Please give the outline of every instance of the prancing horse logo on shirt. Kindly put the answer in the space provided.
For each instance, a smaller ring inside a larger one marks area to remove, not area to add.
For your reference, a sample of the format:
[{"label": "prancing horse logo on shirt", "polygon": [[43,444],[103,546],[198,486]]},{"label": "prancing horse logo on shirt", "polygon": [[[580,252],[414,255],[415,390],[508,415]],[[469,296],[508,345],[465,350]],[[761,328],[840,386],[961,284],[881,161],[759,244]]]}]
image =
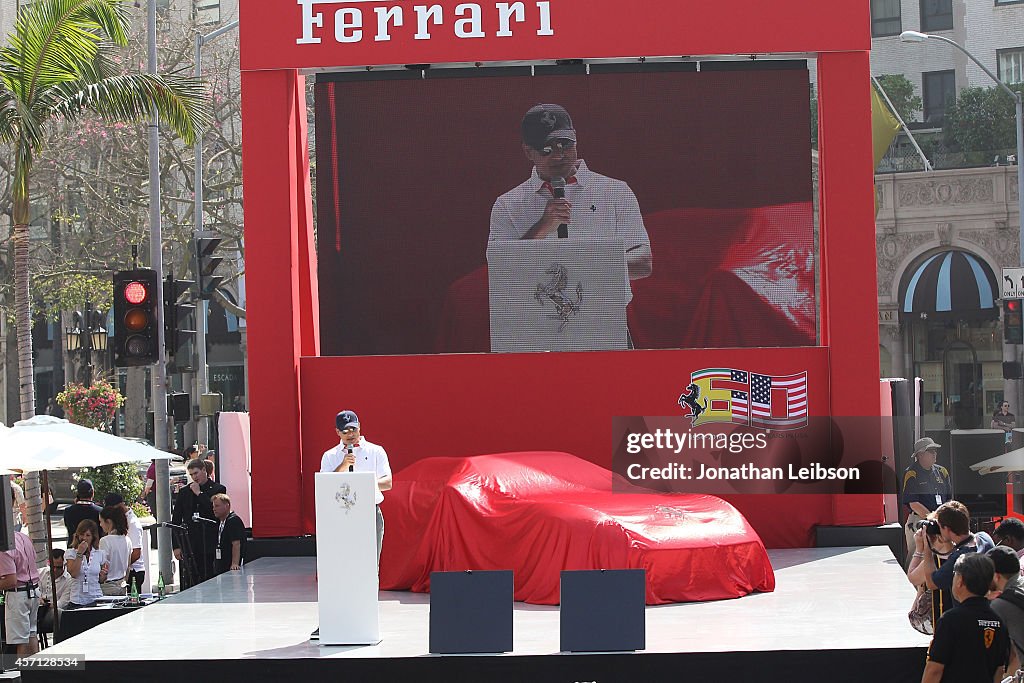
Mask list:
[{"label": "prancing horse logo on shirt", "polygon": [[354,507],[357,501],[357,494],[347,482],[340,485],[339,489],[336,493],[335,498],[344,510],[346,514]]},{"label": "prancing horse logo on shirt", "polygon": [[563,331],[571,319],[579,313],[583,297],[583,290],[582,283],[577,283],[575,300],[566,291],[569,286],[569,276],[565,265],[555,262],[544,273],[550,277],[547,282],[537,284],[535,292],[535,298],[542,306],[549,302],[554,306],[556,318],[560,321],[559,332]]}]

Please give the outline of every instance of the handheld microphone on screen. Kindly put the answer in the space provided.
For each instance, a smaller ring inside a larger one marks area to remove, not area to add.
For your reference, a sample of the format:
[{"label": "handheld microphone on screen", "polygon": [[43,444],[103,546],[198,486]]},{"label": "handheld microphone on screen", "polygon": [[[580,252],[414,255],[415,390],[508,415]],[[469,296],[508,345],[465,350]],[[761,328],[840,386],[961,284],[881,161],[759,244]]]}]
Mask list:
[{"label": "handheld microphone on screen", "polygon": [[[554,198],[560,199],[565,198],[565,192],[566,182],[564,178],[560,177],[556,177],[551,180],[552,193]],[[557,229],[557,234],[558,238],[568,238],[567,224],[560,224]]]},{"label": "handheld microphone on screen", "polygon": [[[350,455],[354,455],[354,451],[352,446],[348,446],[347,450],[347,454]],[[348,469],[349,472],[354,472],[354,465],[350,465]]]}]

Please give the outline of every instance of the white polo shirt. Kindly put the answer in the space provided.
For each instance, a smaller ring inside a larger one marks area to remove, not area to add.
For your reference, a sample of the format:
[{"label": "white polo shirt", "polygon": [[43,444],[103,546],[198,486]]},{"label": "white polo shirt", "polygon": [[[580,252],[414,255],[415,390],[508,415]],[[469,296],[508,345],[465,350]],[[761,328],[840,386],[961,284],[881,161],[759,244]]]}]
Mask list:
[{"label": "white polo shirt", "polygon": [[[373,472],[378,479],[392,474],[387,454],[384,448],[361,437],[359,443],[352,449],[356,461],[354,467],[354,472]],[[320,472],[334,472],[344,459],[347,454],[347,448],[342,442],[337,446],[325,452],[322,457]],[[383,493],[378,489],[375,495],[375,502],[378,506],[384,499]]]},{"label": "white polo shirt", "polygon": [[[582,159],[578,164],[574,182],[568,182],[565,188],[565,196],[572,206],[571,220],[568,224],[568,239],[621,238],[625,249],[629,279],[641,279],[651,273],[651,255],[650,242],[635,194],[626,183],[591,171]],[[491,210],[489,241],[519,240],[542,218],[545,208],[552,197],[550,186],[539,176],[534,168],[529,179],[497,198]],[[553,231],[545,238],[558,239]]]},{"label": "white polo shirt", "polygon": [[141,572],[146,570],[145,560],[141,552],[143,545],[143,532],[142,525],[135,513],[129,508],[126,515],[129,526],[127,535],[132,544],[133,549],[136,548],[140,549],[140,555],[138,560],[131,565],[130,570],[137,572]]}]

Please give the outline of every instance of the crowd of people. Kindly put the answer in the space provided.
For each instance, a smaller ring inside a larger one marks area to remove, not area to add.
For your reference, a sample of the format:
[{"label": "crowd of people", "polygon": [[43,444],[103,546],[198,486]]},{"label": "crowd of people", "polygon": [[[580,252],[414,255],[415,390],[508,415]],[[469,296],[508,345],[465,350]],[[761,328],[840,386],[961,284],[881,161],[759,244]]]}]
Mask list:
[{"label": "crowd of people", "polygon": [[915,629],[932,636],[921,683],[958,683],[1000,681],[1024,667],[1024,581],[1021,576],[1021,558],[1024,554],[1024,523],[1013,517],[1005,518],[990,534],[983,531],[972,532],[970,513],[965,504],[952,499],[948,471],[935,462],[941,445],[926,437],[915,442],[914,464],[903,474],[902,501],[908,514],[906,526],[909,549],[907,571],[908,579],[919,591],[909,618]]},{"label": "crowd of people", "polygon": [[[4,593],[5,643],[16,646],[19,656],[38,652],[38,633],[53,632],[53,612],[93,606],[104,597],[126,596],[144,591],[147,567],[143,557],[144,529],[141,521],[119,492],[107,492],[100,505],[95,502],[95,485],[88,478],[77,482],[75,501],[63,510],[63,522],[68,534],[67,549],[54,548],[44,568],[38,571],[33,543],[26,533],[14,533],[14,548],[0,553],[0,588]],[[186,466],[191,482],[174,494],[172,520],[173,553],[179,564],[182,590],[224,572],[240,570],[244,562],[247,534],[243,520],[234,513],[225,487],[213,480],[214,468],[212,457],[204,458],[195,446],[187,451],[193,457]],[[12,508],[17,513],[24,505],[24,495],[12,494]]]}]

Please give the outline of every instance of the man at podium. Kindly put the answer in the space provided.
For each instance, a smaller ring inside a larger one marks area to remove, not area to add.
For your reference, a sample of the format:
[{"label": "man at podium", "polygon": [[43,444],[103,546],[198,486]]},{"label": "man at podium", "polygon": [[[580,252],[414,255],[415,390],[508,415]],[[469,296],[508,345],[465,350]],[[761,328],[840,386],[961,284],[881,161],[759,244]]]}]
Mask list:
[{"label": "man at podium", "polygon": [[320,472],[374,472],[377,478],[376,505],[376,534],[378,567],[384,532],[384,521],[380,508],[384,498],[383,492],[392,489],[392,474],[385,448],[370,442],[361,436],[359,417],[352,410],[343,410],[336,415],[336,431],[340,440],[337,446],[325,452],[322,457]]}]

